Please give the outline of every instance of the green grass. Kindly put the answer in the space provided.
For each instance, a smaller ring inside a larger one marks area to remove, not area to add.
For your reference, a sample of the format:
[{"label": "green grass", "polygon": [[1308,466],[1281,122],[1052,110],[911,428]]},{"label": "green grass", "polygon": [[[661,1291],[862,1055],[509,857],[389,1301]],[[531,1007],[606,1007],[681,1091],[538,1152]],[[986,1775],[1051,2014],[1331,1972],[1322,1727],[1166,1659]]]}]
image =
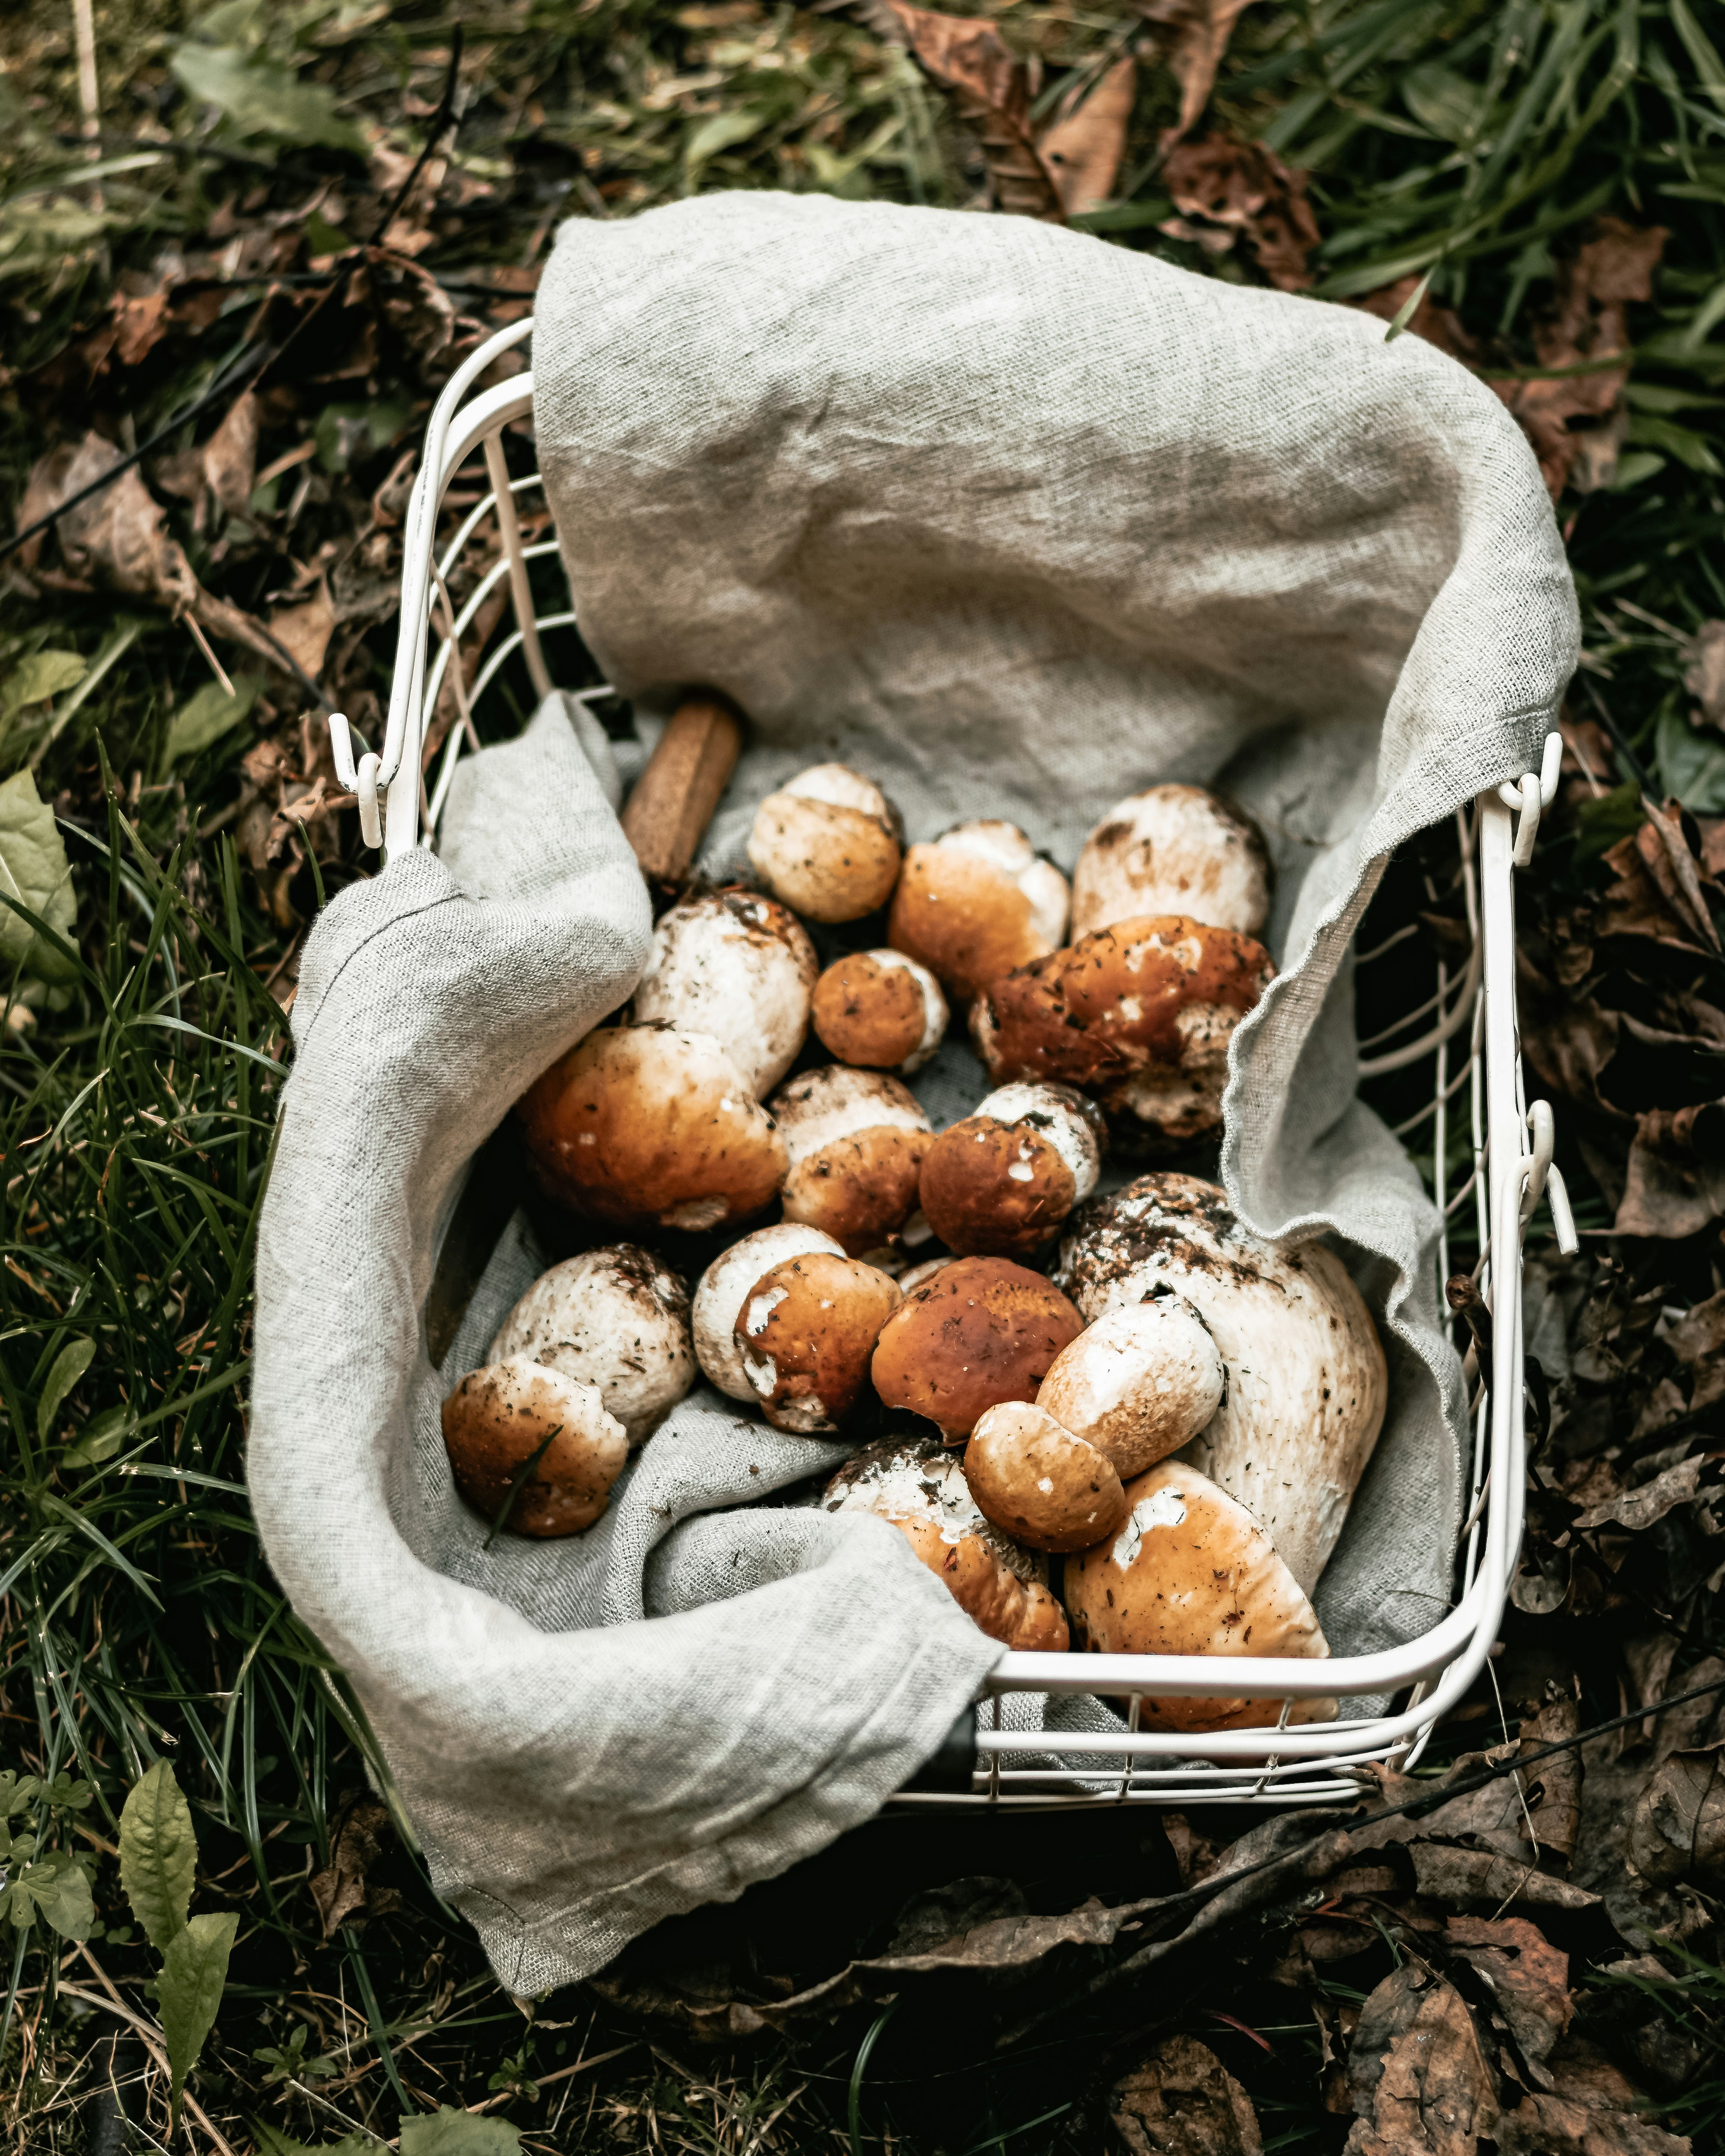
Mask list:
[{"label": "green grass", "polygon": [[[297,708],[278,684],[241,731],[171,763],[168,730],[210,676],[188,635],[142,603],[13,583],[0,588],[0,690],[33,654],[74,651],[98,678],[8,716],[0,779],[33,759],[65,834],[79,898],[76,978],[52,999],[14,977],[0,1034],[0,1394],[8,1431],[0,1513],[0,1768],[85,1780],[90,1804],[39,1807],[44,1841],[90,1858],[100,1926],[85,1956],[0,1922],[8,2122],[20,2148],[80,2148],[108,2020],[66,1990],[100,1992],[93,1958],[136,2004],[150,1960],[129,1928],[111,1851],[125,1789],[167,1753],[194,1805],[203,1856],[198,1906],[240,1915],[229,1992],[193,2092],[238,2149],[258,2118],[313,2143],[362,2128],[393,2138],[403,2110],[485,2104],[560,2151],[636,2143],[693,2151],[850,2144],[855,2029],[716,2065],[587,1998],[559,1997],[525,2020],[403,1845],[377,1872],[397,1906],[324,1942],[304,1877],[328,1861],[331,1815],[366,1780],[367,1737],[340,1678],[285,1607],[261,1560],[243,1492],[251,1247],[288,1045],[272,981],[325,891],[363,871],[353,832],[333,857],[263,889],[236,846],[237,757],[257,726],[290,737]],[[1575,708],[1607,719],[1654,780],[1707,814],[1725,810],[1725,755],[1688,727],[1681,639],[1725,607],[1725,83],[1719,15],[1675,0],[1341,0],[1283,8],[1262,0],[1240,18],[1213,116],[1306,171],[1321,230],[1317,294],[1345,300],[1425,270],[1497,379],[1537,377],[1536,330],[1559,267],[1601,213],[1670,230],[1651,303],[1629,310],[1635,367],[1614,487],[1561,501],[1589,646]],[[700,187],[786,186],[961,207],[978,200],[982,168],[943,95],[843,10],[526,3],[464,18],[472,87],[458,153],[475,192],[419,259],[452,285],[521,257],[557,214],[629,212]],[[204,388],[243,342],[255,291],[131,372],[88,381],[61,355],[100,322],[113,281],[229,215],[286,209],[326,178],[353,237],[377,206],[347,151],[208,126],[170,91],[183,12],[162,0],[98,9],[105,129],[126,143],[166,130],[158,162],[107,175],[97,212],[57,131],[77,125],[69,10],[38,3],[0,22],[0,343],[12,372],[0,400],[0,482],[13,501],[49,431],[77,434],[87,404],[147,435]],[[1038,2096],[1010,2076],[975,2076],[943,2100],[912,2046],[889,2030],[856,2093],[862,2146],[890,2119],[901,2146],[1024,2151],[1102,2145],[1086,2049]],[[258,41],[251,61],[315,83],[339,120],[375,121],[411,150],[403,95],[435,100],[453,14],[421,0],[377,21],[360,8],[267,11],[222,35]],[[341,544],[423,418],[431,384],[394,355],[369,386],[327,393],[374,415],[315,475],[298,523],[278,542],[176,528],[204,581],[258,609],[319,547]],[[1148,47],[1110,239],[1217,276],[1255,280],[1250,259],[1168,238],[1158,137],[1178,108],[1175,85]],[[1098,3],[988,10],[1041,71],[1043,107],[1094,58],[1145,37],[1134,11]],[[1293,2041],[1261,2107],[1276,2146],[1337,2145],[1302,2047]],[[347,707],[388,687],[391,625],[377,622],[344,663]],[[319,392],[269,409],[260,465],[316,429]],[[80,1342],[93,1350],[78,1382],[41,1417],[52,1374]],[[1380,901],[1379,915],[1426,902],[1415,879]],[[1552,849],[1550,876],[1581,875],[1585,861]],[[1696,2097],[1691,2113],[1709,2135],[1720,2105]],[[514,723],[502,697],[481,718],[495,732]]]}]

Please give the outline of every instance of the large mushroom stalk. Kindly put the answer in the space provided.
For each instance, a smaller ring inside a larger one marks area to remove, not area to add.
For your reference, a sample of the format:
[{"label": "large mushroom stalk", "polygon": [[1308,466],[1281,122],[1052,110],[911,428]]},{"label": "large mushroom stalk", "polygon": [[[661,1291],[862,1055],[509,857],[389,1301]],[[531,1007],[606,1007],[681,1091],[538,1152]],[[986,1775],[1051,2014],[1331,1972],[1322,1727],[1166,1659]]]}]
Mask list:
[{"label": "large mushroom stalk", "polygon": [[1232,1213],[1219,1188],[1185,1175],[1147,1174],[1111,1199],[1089,1208],[1062,1246],[1058,1280],[1088,1320],[1171,1289],[1198,1310],[1207,1324],[1226,1373],[1225,1397],[1213,1419],[1179,1455],[1246,1507],[1272,1542],[1303,1592],[1310,1594],[1338,1539],[1350,1502],[1380,1432],[1387,1402],[1387,1365],[1370,1313],[1338,1257],[1317,1243],[1282,1250],[1248,1233]]}]

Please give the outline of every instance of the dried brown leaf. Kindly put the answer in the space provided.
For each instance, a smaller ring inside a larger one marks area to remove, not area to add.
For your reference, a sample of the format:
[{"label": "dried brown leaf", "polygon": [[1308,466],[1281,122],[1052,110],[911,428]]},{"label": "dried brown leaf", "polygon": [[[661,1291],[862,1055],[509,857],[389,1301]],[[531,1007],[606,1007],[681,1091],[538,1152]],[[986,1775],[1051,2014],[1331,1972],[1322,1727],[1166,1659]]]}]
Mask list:
[{"label": "dried brown leaf", "polygon": [[1532,1923],[1519,1917],[1494,1921],[1462,1915],[1448,1918],[1446,1930],[1450,1943],[1486,1984],[1506,2027],[1527,2062],[1542,2066],[1560,2037],[1567,2031],[1574,2014],[1574,2003],[1568,1989],[1568,1956],[1551,1945]]},{"label": "dried brown leaf", "polygon": [[1615,1234],[1677,1240],[1699,1233],[1725,1210],[1725,1101],[1672,1111],[1656,1110],[1639,1116],[1629,1157],[1624,1194],[1613,1225]]},{"label": "dried brown leaf", "polygon": [[116,295],[113,302],[116,331],[115,350],[123,366],[132,367],[144,358],[166,333],[169,289],[166,287],[143,295]]},{"label": "dried brown leaf", "polygon": [[1645,2100],[1640,2091],[1594,2046],[1573,2036],[1566,2036],[1548,2061],[1553,2090],[1527,2092],[1517,2106],[1502,2113],[1494,2131],[1499,2156],[1691,2156],[1691,2141],[1665,2132],[1641,2113]]},{"label": "dried brown leaf", "polygon": [[1712,620],[1703,623],[1689,644],[1684,680],[1686,690],[1697,699],[1699,708],[1695,716],[1699,721],[1725,731],[1725,621]]},{"label": "dried brown leaf", "polygon": [[1471,2011],[1455,1987],[1411,1958],[1376,1988],[1363,2006],[1349,2057],[1349,2076],[1357,2117],[1346,2145],[1347,2156],[1475,2156],[1478,2138],[1491,2133],[1499,2116],[1495,2081]]},{"label": "dried brown leaf", "polygon": [[271,635],[312,678],[317,676],[336,623],[336,612],[326,580],[321,579],[311,599],[296,606],[275,609],[267,624]]},{"label": "dried brown leaf", "polygon": [[383,1851],[382,1837],[391,1830],[388,1809],[367,1794],[347,1799],[332,1824],[331,1862],[311,1877],[308,1885],[321,1922],[323,1938],[328,1941],[342,1924],[359,1914],[377,1912],[371,1909],[367,1874]]},{"label": "dried brown leaf", "polygon": [[236,400],[201,452],[207,483],[216,505],[227,515],[242,514],[248,510],[254,485],[259,426],[258,399],[249,388]]},{"label": "dried brown leaf", "polygon": [[909,0],[884,0],[919,62],[935,80],[954,93],[962,115],[975,127],[986,159],[999,209],[1060,223],[1065,217],[1058,189],[1030,132],[1029,75],[991,23],[985,20],[955,17],[907,4]]},{"label": "dried brown leaf", "polygon": [[1714,1893],[1725,1886],[1725,1784],[1719,1774],[1719,1748],[1716,1746],[1672,1753],[1651,1771],[1635,1804],[1625,1840],[1626,1854],[1640,1877],[1656,1887],[1688,1880]]},{"label": "dried brown leaf", "polygon": [[1098,208],[1111,196],[1124,151],[1136,95],[1136,64],[1129,55],[1108,69],[1082,100],[1070,110],[1064,105],[1054,121],[1038,139],[1039,155],[1052,177],[1063,210],[1070,216]]},{"label": "dried brown leaf", "polygon": [[1260,142],[1242,142],[1218,134],[1176,144],[1164,162],[1163,177],[1181,219],[1199,221],[1180,235],[1203,239],[1207,228],[1225,245],[1233,232],[1244,233],[1271,284],[1286,291],[1304,290],[1313,282],[1306,259],[1322,237],[1305,192],[1307,174],[1290,170]]},{"label": "dried brown leaf", "polygon": [[[198,587],[182,551],[167,532],[164,512],[146,490],[135,467],[129,467],[90,498],[68,509],[54,526],[67,568],[77,578],[98,578],[129,595],[150,598],[178,610],[188,603]],[[90,431],[68,461],[57,467],[57,484],[42,488],[36,515],[46,514],[122,462],[121,451],[99,434]]]},{"label": "dried brown leaf", "polygon": [[1574,1911],[1599,1907],[1599,1895],[1532,1868],[1526,1856],[1507,1856],[1491,1850],[1464,1848],[1422,1840],[1409,1845],[1420,1896],[1451,1905],[1476,1904],[1493,1912],[1512,1900],[1517,1906]]},{"label": "dried brown leaf", "polygon": [[1263,2146],[1254,2109],[1245,2090],[1205,2046],[1178,2035],[1161,2042],[1115,2086],[1109,2100],[1110,2115],[1122,2143],[1133,2156],[1260,2156]]},{"label": "dried brown leaf", "polygon": [[1678,1505],[1692,1502],[1697,1493],[1698,1479],[1706,1463],[1705,1456],[1697,1454],[1674,1465],[1651,1480],[1615,1498],[1584,1512],[1574,1522],[1577,1532],[1585,1532],[1613,1523],[1635,1532],[1643,1530],[1661,1519]]},{"label": "dried brown leaf", "polygon": [[1162,41],[1168,67],[1181,88],[1181,110],[1176,134],[1184,136],[1194,125],[1208,101],[1236,23],[1251,0],[1139,0],[1140,13],[1168,34]]}]

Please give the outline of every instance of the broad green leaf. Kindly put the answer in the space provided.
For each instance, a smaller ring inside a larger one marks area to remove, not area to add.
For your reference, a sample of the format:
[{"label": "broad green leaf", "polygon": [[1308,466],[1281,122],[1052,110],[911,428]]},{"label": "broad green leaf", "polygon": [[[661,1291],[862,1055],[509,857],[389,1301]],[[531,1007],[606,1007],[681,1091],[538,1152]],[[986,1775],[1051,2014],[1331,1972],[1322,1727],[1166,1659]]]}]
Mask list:
[{"label": "broad green leaf", "polygon": [[253,61],[238,47],[207,45],[188,41],[179,45],[170,61],[173,72],[193,96],[218,107],[239,135],[264,134],[300,146],[317,145],[363,153],[364,140],[354,121],[338,114],[331,92],[318,85],[303,84],[290,71]]},{"label": "broad green leaf", "polygon": [[1656,757],[1663,787],[1694,813],[1708,815],[1725,810],[1725,740],[1715,732],[1692,728],[1681,711],[1669,706],[1661,713],[1656,732]]},{"label": "broad green leaf", "polygon": [[164,1953],[185,1928],[196,1866],[197,1848],[190,1811],[167,1759],[158,1759],[129,1793],[121,1812],[120,1838],[121,1883],[130,1905],[151,1944]]},{"label": "broad green leaf", "polygon": [[218,2011],[239,1918],[232,1913],[200,1915],[190,1919],[167,1948],[157,1986],[157,2005],[171,2072],[170,2104],[176,2111],[187,2076],[196,2062]]},{"label": "broad green leaf", "polygon": [[752,136],[766,125],[768,115],[763,110],[745,108],[716,113],[702,120],[689,134],[685,148],[685,167],[691,174],[717,153]]},{"label": "broad green leaf", "polygon": [[516,2156],[521,2143],[521,2131],[503,2121],[440,2107],[435,2113],[402,2118],[400,2145],[401,2156]]},{"label": "broad green leaf", "polygon": [[260,677],[243,675],[234,677],[234,693],[230,696],[213,680],[202,687],[176,712],[170,726],[164,751],[164,766],[170,766],[179,758],[196,755],[212,746],[248,716],[261,685]]},{"label": "broad green leaf", "polygon": [[96,1466],[112,1457],[126,1440],[131,1419],[130,1409],[122,1406],[108,1409],[91,1419],[74,1441],[69,1445],[60,1456],[61,1465],[68,1466]]},{"label": "broad green leaf", "polygon": [[69,1851],[59,1851],[28,1869],[19,1883],[28,1887],[44,1918],[62,1937],[80,1941],[88,1937],[96,1919],[88,1876],[77,1860]]},{"label": "broad green leaf", "polygon": [[95,1353],[95,1342],[85,1338],[70,1341],[56,1357],[49,1370],[39,1401],[37,1414],[38,1440],[46,1442],[54,1416],[66,1397],[83,1377]]},{"label": "broad green leaf", "polygon": [[[76,906],[66,850],[51,810],[40,798],[32,772],[23,768],[0,785],[0,894],[28,906],[69,944],[75,936]],[[22,961],[25,968],[49,983],[73,978],[74,969],[59,952],[38,936],[28,922],[8,906],[0,910],[0,964],[14,965]]]},{"label": "broad green leaf", "polygon": [[0,1774],[0,1818],[10,1818],[39,1798],[42,1786],[38,1777],[27,1774],[20,1776],[16,1770],[8,1769]]},{"label": "broad green leaf", "polygon": [[385,2144],[362,2133],[356,2133],[336,2143],[310,2144],[294,2139],[264,2119],[253,2122],[252,2130],[257,2156],[369,2156]]},{"label": "broad green leaf", "polygon": [[87,670],[87,663],[77,652],[49,649],[37,652],[22,660],[7,677],[0,691],[0,713],[9,716],[31,705],[46,701],[80,681]]}]

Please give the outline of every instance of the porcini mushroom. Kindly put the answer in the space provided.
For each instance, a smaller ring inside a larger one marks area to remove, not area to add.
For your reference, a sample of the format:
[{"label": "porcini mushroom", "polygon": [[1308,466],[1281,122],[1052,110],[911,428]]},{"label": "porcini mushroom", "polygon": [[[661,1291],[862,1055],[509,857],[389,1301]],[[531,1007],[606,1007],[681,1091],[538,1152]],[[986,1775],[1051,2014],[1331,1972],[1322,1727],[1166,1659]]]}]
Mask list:
[{"label": "porcini mushroom", "polygon": [[[1188,1464],[1168,1460],[1126,1485],[1127,1517],[1117,1535],[1067,1563],[1063,1589],[1076,1646],[1096,1653],[1253,1657],[1327,1657],[1329,1648],[1307,1597],[1249,1511]],[[1144,1698],[1139,1720],[1144,1727],[1185,1732],[1258,1727],[1279,1722],[1282,1700],[1165,1697]],[[1333,1719],[1337,1710],[1334,1698],[1294,1700],[1288,1717],[1293,1722]]]},{"label": "porcini mushroom", "polygon": [[829,1065],[797,1076],[779,1090],[771,1104],[788,1156],[783,1202],[785,1219],[817,1226],[837,1238],[849,1255],[861,1255],[886,1247],[916,1209],[920,1166],[934,1136],[929,1121],[908,1089],[886,1074]]},{"label": "porcini mushroom", "polygon": [[556,1537],[582,1531],[598,1519],[606,1508],[608,1491],[629,1456],[629,1438],[622,1423],[606,1409],[598,1388],[534,1362],[504,1361],[470,1372],[441,1405],[442,1430],[456,1486],[470,1505],[491,1523],[516,1490],[504,1524],[516,1532],[536,1537]]},{"label": "porcini mushroom", "polygon": [[952,997],[968,1002],[1002,976],[1057,948],[1065,933],[1070,890],[1059,869],[1037,855],[1024,832],[1009,822],[977,819],[955,826],[933,842],[912,845],[906,853],[889,916],[888,942],[932,970]]},{"label": "porcini mushroom", "polygon": [[1039,1406],[1013,1400],[991,1407],[978,1419],[963,1456],[963,1474],[972,1495],[987,1518],[1022,1543],[1052,1553],[1086,1549],[1117,1531],[1127,1510],[1121,1481],[1112,1462],[1095,1446],[1063,1428]]},{"label": "porcini mushroom", "polygon": [[812,1014],[814,1028],[821,1042],[840,1063],[855,1067],[894,1070],[906,1077],[928,1061],[943,1038],[950,1014],[938,981],[927,968],[901,952],[887,948],[847,955],[828,968],[815,983]]},{"label": "porcini mushroom", "polygon": [[714,1229],[762,1210],[778,1189],[788,1165],[784,1140],[721,1045],[713,1037],[655,1024],[595,1031],[549,1068],[518,1103],[531,1158],[550,1194],[586,1215],[624,1228]]},{"label": "porcini mushroom", "polygon": [[703,1374],[721,1392],[741,1401],[756,1398],[734,1333],[750,1289],[786,1259],[818,1253],[844,1256],[843,1246],[833,1237],[803,1223],[780,1222],[753,1231],[730,1246],[709,1265],[698,1282],[691,1306],[693,1347]]},{"label": "porcini mushroom", "polygon": [[1136,1476],[1189,1442],[1209,1425],[1224,1397],[1226,1376],[1214,1337],[1199,1309],[1183,1295],[1160,1291],[1144,1301],[1116,1306],[1095,1320],[1056,1358],[1036,1396],[1038,1405],[1066,1430],[1086,1440],[1109,1458],[1123,1479]]},{"label": "porcini mushroom", "polygon": [[806,769],[761,802],[747,844],[748,859],[770,892],[801,914],[822,923],[841,923],[860,918],[886,903],[899,874],[903,829],[896,809],[873,782],[843,764],[829,763]]},{"label": "porcini mushroom", "polygon": [[1305,1593],[1310,1594],[1332,1550],[1384,1418],[1388,1388],[1386,1360],[1369,1311],[1339,1257],[1314,1240],[1284,1248],[1254,1236],[1238,1221],[1219,1187],[1183,1174],[1149,1173],[1079,1215],[1061,1249],[1057,1279],[1091,1320],[1170,1289],[1201,1312],[1226,1371],[1225,1396],[1213,1418],[1187,1448],[1189,1460],[1252,1513]]},{"label": "porcini mushroom", "polygon": [[1046,1584],[1046,1561],[1021,1548],[986,1519],[968,1489],[956,1458],[944,1453],[937,1440],[903,1436],[886,1439],[863,1448],[836,1473],[820,1502],[828,1512],[870,1512],[898,1527],[922,1563],[936,1574],[983,1633],[1019,1651],[1065,1651],[1069,1640],[1066,1618]]},{"label": "porcini mushroom", "polygon": [[1042,1276],[1001,1257],[956,1259],[909,1295],[883,1326],[872,1362],[872,1379],[883,1403],[936,1422],[951,1442],[963,1441],[986,1409],[1004,1400],[1032,1401],[1058,1353],[1082,1330],[1082,1318],[1068,1299]]},{"label": "porcini mushroom", "polygon": [[1091,832],[1078,860],[1072,885],[1072,935],[1074,941],[1123,920],[1176,914],[1256,937],[1269,916],[1271,867],[1261,831],[1242,811],[1202,787],[1171,783],[1153,787],[1119,802]]},{"label": "porcini mushroom", "polygon": [[880,1327],[901,1299],[897,1285],[888,1276],[855,1259],[825,1252],[788,1256],[749,1288],[733,1327],[733,1337],[747,1378],[769,1423],[777,1429],[803,1435],[823,1435],[840,1430],[868,1383],[870,1361]]},{"label": "porcini mushroom", "polygon": [[755,892],[730,889],[685,902],[665,912],[655,927],[651,950],[632,1004],[637,1023],[659,1022],[719,1040],[757,1099],[764,1097],[792,1066],[806,1036],[819,960],[804,929],[785,907]]},{"label": "porcini mushroom", "polygon": [[532,1362],[598,1389],[604,1408],[622,1423],[631,1446],[639,1445],[693,1383],[696,1368],[691,1336],[689,1292],[680,1279],[638,1245],[621,1244],[577,1255],[544,1272],[511,1309],[487,1351],[489,1363]]},{"label": "porcini mushroom", "polygon": [[939,1135],[923,1162],[919,1181],[920,1204],[934,1234],[959,1255],[1022,1255],[1050,1243],[1076,1204],[1089,1197],[1097,1183],[1106,1125],[1095,1105],[1069,1086],[1016,1082],[990,1093],[970,1116]]},{"label": "porcini mushroom", "polygon": [[1116,1135],[1128,1121],[1144,1136],[1167,1142],[1189,1142],[1219,1125],[1230,1039],[1241,1018],[1254,1008],[1276,970],[1266,951],[1251,939],[1179,916],[1122,921],[998,980],[974,1008],[971,1030],[979,1055],[994,1080],[1063,1081],[1091,1093],[1116,1118]]}]

